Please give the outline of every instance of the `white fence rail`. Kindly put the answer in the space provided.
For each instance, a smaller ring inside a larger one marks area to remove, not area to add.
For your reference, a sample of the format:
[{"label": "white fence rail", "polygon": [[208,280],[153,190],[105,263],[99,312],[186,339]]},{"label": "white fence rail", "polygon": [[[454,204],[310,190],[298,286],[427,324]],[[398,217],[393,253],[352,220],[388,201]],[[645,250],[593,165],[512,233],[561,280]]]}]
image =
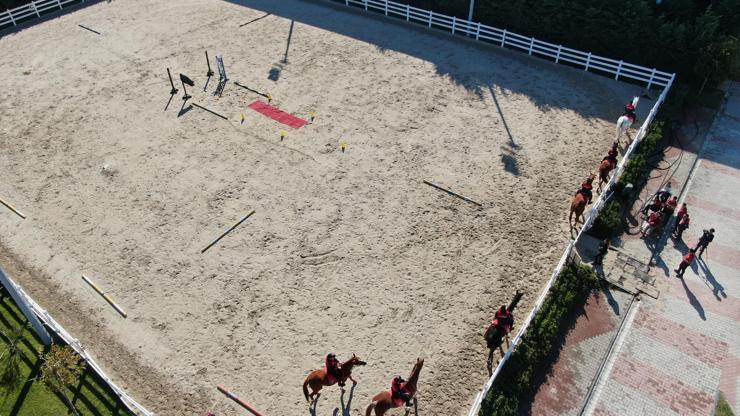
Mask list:
[{"label": "white fence rail", "polygon": [[53,11],[60,10],[71,4],[84,3],[86,0],[35,0],[26,4],[0,13],[0,30],[15,26],[28,20],[38,18]]},{"label": "white fence rail", "polygon": [[387,0],[327,0],[363,9],[402,19],[406,21],[425,25],[425,26],[475,38],[476,40],[525,52],[530,55],[582,68],[586,71],[598,72],[613,75],[615,80],[624,79],[646,83],[648,89],[654,86],[666,88],[673,78],[673,74],[617,60],[607,58],[554,44],[482,24],[434,12]]},{"label": "white fence rail", "polygon": [[[599,197],[594,204],[586,219],[583,227],[574,240],[570,241],[553,272],[550,278],[537,300],[531,312],[523,322],[517,334],[491,376],[477,396],[467,416],[477,416],[481,405],[504,365],[520,342],[530,323],[542,306],[549,291],[562,270],[576,245],[582,236],[591,226],[601,210],[608,200],[613,192],[604,191]],[[608,183],[603,189],[612,191],[618,179],[623,172],[627,162],[635,149],[643,139],[650,125],[671,88],[674,78],[672,76],[637,133],[635,139],[626,151],[615,172]]]},{"label": "white fence rail", "polygon": [[77,352],[86,362],[89,367],[93,369],[102,380],[106,382],[113,392],[118,396],[120,400],[128,409],[136,414],[147,416],[154,415],[144,407],[129,396],[108,377],[76,338],[72,337],[50,314],[40,306],[16,283],[0,269],[0,273],[3,273],[6,281],[11,287],[5,288],[10,292],[14,292],[20,296],[30,308],[33,313],[51,330],[60,338]]}]

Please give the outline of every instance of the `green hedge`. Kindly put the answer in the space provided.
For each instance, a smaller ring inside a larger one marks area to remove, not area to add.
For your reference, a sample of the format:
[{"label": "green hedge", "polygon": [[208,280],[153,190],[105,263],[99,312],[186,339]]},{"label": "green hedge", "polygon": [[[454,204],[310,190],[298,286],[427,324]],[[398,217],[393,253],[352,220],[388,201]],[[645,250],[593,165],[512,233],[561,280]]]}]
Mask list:
[{"label": "green hedge", "polygon": [[561,329],[563,320],[573,307],[582,302],[589,292],[598,286],[599,282],[594,272],[588,266],[570,264],[561,273],[551,289],[543,305],[529,326],[520,344],[508,360],[482,404],[480,415],[485,416],[517,414],[521,400],[528,400],[535,392],[534,377],[557,347],[555,343]]}]

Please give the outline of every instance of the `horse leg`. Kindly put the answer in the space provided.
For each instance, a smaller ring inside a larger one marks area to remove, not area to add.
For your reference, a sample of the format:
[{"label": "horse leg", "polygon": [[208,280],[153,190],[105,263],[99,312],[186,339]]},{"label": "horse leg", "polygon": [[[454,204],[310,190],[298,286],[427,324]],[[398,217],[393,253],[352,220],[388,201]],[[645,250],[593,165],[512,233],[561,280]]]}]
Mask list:
[{"label": "horse leg", "polygon": [[[364,416],[371,416],[372,411],[375,409],[377,403],[374,401],[370,403],[366,410],[366,415]],[[376,411],[376,416],[378,416],[377,413]]]},{"label": "horse leg", "polygon": [[414,415],[417,416],[418,416],[418,402],[416,398],[416,397],[413,398],[414,402]]},{"label": "horse leg", "polygon": [[493,361],[494,349],[490,348],[492,349],[489,349],[489,353],[487,363],[487,367],[489,374],[489,378],[492,374],[492,369]]},{"label": "horse leg", "polygon": [[356,385],[357,383],[357,381],[353,379],[351,375],[349,375],[348,378],[352,381],[353,385]]}]

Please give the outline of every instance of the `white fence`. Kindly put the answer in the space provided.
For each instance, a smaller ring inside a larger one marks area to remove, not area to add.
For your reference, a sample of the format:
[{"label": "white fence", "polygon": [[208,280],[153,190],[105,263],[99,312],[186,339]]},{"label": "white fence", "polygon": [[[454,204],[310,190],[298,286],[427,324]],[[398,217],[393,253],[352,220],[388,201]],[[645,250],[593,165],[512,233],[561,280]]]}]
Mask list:
[{"label": "white fence", "polygon": [[136,414],[147,416],[152,416],[153,414],[129,396],[108,377],[84,348],[78,340],[70,335],[49,313],[40,306],[16,283],[0,269],[0,273],[4,274],[5,279],[10,286],[6,288],[9,292],[16,292],[25,302],[36,316],[50,329],[66,343],[71,347],[86,361],[87,365],[95,371],[101,379],[105,381],[114,393],[118,396],[120,400],[128,409]]},{"label": "white fence", "polygon": [[385,15],[424,25],[428,27],[448,31],[454,34],[466,35],[484,42],[514,49],[525,52],[530,55],[552,60],[556,63],[565,63],[582,68],[587,71],[595,71],[613,75],[615,80],[622,78],[646,83],[649,90],[652,86],[667,87],[672,79],[673,74],[661,71],[654,68],[648,68],[618,60],[611,59],[535,39],[479,23],[457,18],[404,4],[386,0],[330,0],[328,1],[343,3],[348,6],[360,7],[367,11],[379,12]]},{"label": "white fence", "polygon": [[83,2],[86,0],[38,0],[0,13],[0,30],[15,26],[28,20],[40,17],[45,14],[49,13],[56,10],[61,10],[71,3],[75,4]]}]

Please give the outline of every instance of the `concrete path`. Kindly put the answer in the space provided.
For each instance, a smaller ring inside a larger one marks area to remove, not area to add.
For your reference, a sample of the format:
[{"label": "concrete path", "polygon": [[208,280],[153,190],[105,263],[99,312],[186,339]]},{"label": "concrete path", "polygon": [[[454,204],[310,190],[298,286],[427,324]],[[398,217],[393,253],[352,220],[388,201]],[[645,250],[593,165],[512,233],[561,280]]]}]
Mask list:
[{"label": "concrete path", "polygon": [[[637,235],[626,235],[621,248],[636,258],[652,259],[651,272],[656,275],[655,287],[661,292],[657,300],[644,296],[631,309],[624,326],[608,359],[584,414],[604,415],[712,415],[720,390],[736,413],[740,414],[740,250],[740,126],[740,84],[728,85],[729,98],[702,143],[697,158],[686,145],[684,151],[669,149],[662,167],[648,186],[647,194],[654,192],[660,184],[670,180],[675,194],[681,192],[680,200],[688,203],[692,221],[682,241],[669,238],[665,233],[643,240]],[[702,260],[694,263],[681,280],[673,271],[689,248],[695,245],[703,229],[716,228],[716,237]],[[681,134],[686,141],[693,134],[691,126],[684,126]]]}]

